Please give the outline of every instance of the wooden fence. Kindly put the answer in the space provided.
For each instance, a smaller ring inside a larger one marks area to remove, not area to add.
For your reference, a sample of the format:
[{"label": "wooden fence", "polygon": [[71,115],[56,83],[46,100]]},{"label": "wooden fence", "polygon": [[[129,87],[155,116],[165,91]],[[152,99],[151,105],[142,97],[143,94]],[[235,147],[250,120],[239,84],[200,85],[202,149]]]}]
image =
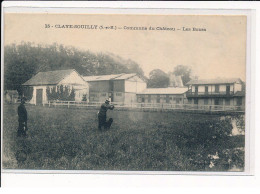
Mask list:
[{"label": "wooden fence", "polygon": [[[206,105],[184,104],[180,104],[158,103],[132,103],[128,104],[120,103],[111,103],[115,106],[116,110],[131,109],[147,110],[154,111],[173,110],[194,111],[215,112],[245,112],[245,108],[242,106],[236,106],[214,105]],[[82,101],[78,102],[74,101],[51,101],[47,103],[49,104],[44,104],[44,106],[55,107],[79,108],[99,108],[103,102],[88,102]]]}]

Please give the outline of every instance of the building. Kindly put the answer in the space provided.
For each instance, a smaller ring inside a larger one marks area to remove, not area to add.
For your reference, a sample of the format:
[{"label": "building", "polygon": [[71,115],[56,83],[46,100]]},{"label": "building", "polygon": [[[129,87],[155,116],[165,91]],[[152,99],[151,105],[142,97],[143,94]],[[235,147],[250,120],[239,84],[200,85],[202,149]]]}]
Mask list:
[{"label": "building", "polygon": [[186,93],[188,90],[188,88],[184,87],[169,87],[167,88],[147,88],[141,92],[140,91],[137,95],[137,101],[140,103],[154,103],[152,104],[159,103],[180,104],[182,104],[186,103]]},{"label": "building", "polygon": [[18,92],[16,91],[18,90],[5,90],[4,92],[4,96],[5,102],[10,103],[14,103],[18,102],[19,96]]},{"label": "building", "polygon": [[189,104],[204,105],[212,105],[235,106],[244,106],[245,104],[245,91],[243,87],[243,83],[241,79],[237,78],[233,78],[229,79],[208,79],[194,80],[190,81],[185,85],[187,85],[189,90],[186,94],[188,101]]},{"label": "building", "polygon": [[70,70],[60,70],[44,72],[40,72],[38,73],[30,79],[23,84],[23,87],[28,88],[28,87],[32,88],[32,96],[30,102],[30,103],[35,104],[44,104],[48,102],[47,92],[47,88],[52,88],[56,90],[57,92],[57,87],[62,86],[60,85],[68,87],[70,91],[74,88],[75,94],[75,101],[82,101],[83,95],[84,97],[85,95],[88,100],[89,94],[89,84],[79,75],[77,71],[73,69],[68,69]]},{"label": "building", "polygon": [[89,76],[83,77],[85,81],[87,81],[90,85],[90,102],[104,102],[106,98],[110,98],[112,102],[125,103],[125,104],[132,103],[136,102],[136,94],[139,92],[143,91],[147,86],[146,81],[141,77],[134,73],[128,74],[123,73],[121,74],[106,75],[94,76]]}]

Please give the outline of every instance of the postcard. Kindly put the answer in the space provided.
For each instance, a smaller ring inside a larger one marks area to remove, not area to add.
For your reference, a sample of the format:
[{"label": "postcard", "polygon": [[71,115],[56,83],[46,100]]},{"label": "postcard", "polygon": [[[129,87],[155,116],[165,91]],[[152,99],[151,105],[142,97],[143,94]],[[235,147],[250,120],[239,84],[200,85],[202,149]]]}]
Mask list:
[{"label": "postcard", "polygon": [[115,13],[72,12],[62,13],[50,11],[19,12],[7,10],[4,14],[3,45],[4,50],[3,69],[3,95],[2,166],[3,172],[99,173],[178,174],[250,174],[250,142],[251,129],[248,120],[250,90],[250,82],[247,76],[250,68],[250,12],[223,14],[212,11],[211,14],[174,14],[174,9],[170,12],[142,13],[125,12]]}]

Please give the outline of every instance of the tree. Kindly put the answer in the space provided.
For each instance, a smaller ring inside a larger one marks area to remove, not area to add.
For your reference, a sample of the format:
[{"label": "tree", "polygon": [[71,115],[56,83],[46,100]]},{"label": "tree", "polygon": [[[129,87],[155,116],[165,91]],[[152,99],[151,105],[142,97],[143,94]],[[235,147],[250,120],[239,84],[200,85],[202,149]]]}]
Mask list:
[{"label": "tree", "polygon": [[192,71],[190,67],[182,65],[179,65],[175,67],[173,73],[173,74],[177,76],[181,76],[182,80],[184,85],[191,80],[191,73]]},{"label": "tree", "polygon": [[4,90],[17,90],[21,96],[22,94],[22,84],[24,83],[39,72],[67,69],[74,69],[81,75],[85,76],[124,73],[135,73],[143,75],[143,72],[139,65],[135,62],[130,60],[125,60],[116,55],[100,53],[94,53],[87,51],[79,50],[73,47],[64,46],[56,43],[49,45],[34,44],[29,42],[27,43],[23,42],[22,44],[16,45],[17,44],[6,45],[4,51]]},{"label": "tree", "polygon": [[149,75],[148,86],[148,87],[153,88],[164,88],[168,87],[169,83],[169,78],[167,74],[161,70],[159,69],[155,69],[151,71]]},{"label": "tree", "polygon": [[24,86],[26,87],[22,87],[22,91],[24,98],[25,96],[27,100],[30,101],[32,99],[33,93],[33,87]]}]

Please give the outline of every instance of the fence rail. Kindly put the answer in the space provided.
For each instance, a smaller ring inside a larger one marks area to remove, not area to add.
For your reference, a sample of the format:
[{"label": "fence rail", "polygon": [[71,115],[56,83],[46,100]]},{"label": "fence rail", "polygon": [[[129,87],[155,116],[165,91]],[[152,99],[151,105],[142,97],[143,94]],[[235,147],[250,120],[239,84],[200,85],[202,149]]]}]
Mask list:
[{"label": "fence rail", "polygon": [[[131,109],[152,110],[156,111],[161,110],[176,110],[199,111],[214,112],[221,111],[240,112],[244,112],[245,110],[244,106],[235,106],[215,105],[205,105],[185,104],[179,104],[159,103],[132,103],[128,104],[122,103],[112,103],[118,110],[127,109]],[[99,108],[103,102],[88,102],[82,101],[78,102],[74,101],[51,101],[44,105],[45,106],[54,107],[58,107],[60,106],[69,108],[76,107],[81,108],[88,107]]]}]

